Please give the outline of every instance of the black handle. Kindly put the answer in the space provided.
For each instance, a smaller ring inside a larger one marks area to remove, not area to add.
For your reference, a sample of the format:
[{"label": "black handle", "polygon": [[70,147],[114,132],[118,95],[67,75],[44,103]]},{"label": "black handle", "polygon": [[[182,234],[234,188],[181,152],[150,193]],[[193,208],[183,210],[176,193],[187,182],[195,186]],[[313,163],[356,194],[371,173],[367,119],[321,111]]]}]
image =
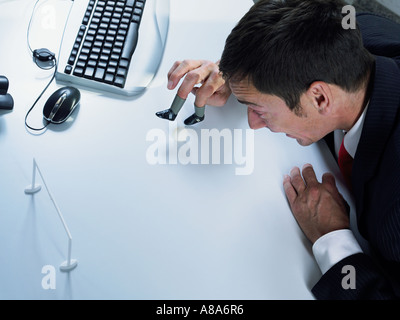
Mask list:
[{"label": "black handle", "polygon": [[7,94],[8,89],[9,85],[9,83],[8,79],[4,76],[0,76],[0,95],[4,95]]},{"label": "black handle", "polygon": [[0,109],[8,110],[12,110],[14,105],[14,102],[12,96],[10,94],[6,94],[4,95],[0,95]]}]

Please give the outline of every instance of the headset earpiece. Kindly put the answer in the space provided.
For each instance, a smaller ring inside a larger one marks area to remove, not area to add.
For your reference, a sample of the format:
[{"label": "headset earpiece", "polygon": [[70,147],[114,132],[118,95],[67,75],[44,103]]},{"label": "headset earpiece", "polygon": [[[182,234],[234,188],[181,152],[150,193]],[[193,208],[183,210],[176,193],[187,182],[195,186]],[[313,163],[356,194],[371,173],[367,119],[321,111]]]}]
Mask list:
[{"label": "headset earpiece", "polygon": [[55,54],[49,50],[44,48],[40,48],[42,49],[37,49],[33,51],[33,56],[35,60],[38,60],[42,62],[47,62],[54,61],[55,59]]},{"label": "headset earpiece", "polygon": [[56,64],[56,58],[54,53],[49,50],[45,48],[40,48],[42,49],[35,49],[33,52],[33,59],[36,64],[39,68],[47,70],[53,68]]}]

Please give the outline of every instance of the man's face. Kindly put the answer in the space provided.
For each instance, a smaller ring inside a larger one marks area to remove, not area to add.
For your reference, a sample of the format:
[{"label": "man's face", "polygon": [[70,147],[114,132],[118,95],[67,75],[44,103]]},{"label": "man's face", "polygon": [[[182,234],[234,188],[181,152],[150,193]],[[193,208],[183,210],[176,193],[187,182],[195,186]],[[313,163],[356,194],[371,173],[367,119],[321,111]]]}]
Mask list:
[{"label": "man's face", "polygon": [[261,93],[250,83],[246,80],[238,82],[230,82],[230,87],[232,92],[240,103],[247,105],[248,109],[248,120],[249,124],[252,129],[268,128],[270,131],[275,132],[285,133],[288,137],[296,139],[299,144],[303,146],[307,146],[323,138],[326,134],[330,132],[323,123],[321,116],[305,94],[300,98],[301,114],[299,115],[289,109],[284,100],[276,96]]}]

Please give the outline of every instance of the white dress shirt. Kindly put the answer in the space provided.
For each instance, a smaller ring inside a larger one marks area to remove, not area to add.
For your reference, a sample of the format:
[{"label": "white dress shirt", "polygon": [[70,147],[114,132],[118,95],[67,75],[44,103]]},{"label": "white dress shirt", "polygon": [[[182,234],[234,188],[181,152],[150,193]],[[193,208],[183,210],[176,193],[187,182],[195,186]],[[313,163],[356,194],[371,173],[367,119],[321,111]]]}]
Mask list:
[{"label": "white dress shirt", "polygon": [[[354,254],[361,253],[363,252],[352,231],[348,229],[344,229],[331,232],[318,239],[314,244],[312,249],[315,258],[321,270],[322,274],[326,273],[331,267],[345,258]],[[344,131],[340,130],[335,131],[335,149],[337,157],[344,136],[344,145],[348,153],[354,158],[355,156],[362,131],[368,106],[368,104],[364,111],[354,126],[346,134]]]}]

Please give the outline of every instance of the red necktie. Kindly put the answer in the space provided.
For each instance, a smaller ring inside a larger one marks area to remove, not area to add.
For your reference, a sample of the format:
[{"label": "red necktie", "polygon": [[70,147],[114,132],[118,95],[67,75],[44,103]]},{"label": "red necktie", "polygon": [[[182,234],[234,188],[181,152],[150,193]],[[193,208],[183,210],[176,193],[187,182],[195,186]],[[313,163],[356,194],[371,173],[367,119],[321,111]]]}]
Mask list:
[{"label": "red necktie", "polygon": [[353,163],[353,159],[349,153],[347,151],[344,145],[344,138],[343,140],[339,151],[338,164],[343,176],[348,186],[351,188],[351,176]]}]

